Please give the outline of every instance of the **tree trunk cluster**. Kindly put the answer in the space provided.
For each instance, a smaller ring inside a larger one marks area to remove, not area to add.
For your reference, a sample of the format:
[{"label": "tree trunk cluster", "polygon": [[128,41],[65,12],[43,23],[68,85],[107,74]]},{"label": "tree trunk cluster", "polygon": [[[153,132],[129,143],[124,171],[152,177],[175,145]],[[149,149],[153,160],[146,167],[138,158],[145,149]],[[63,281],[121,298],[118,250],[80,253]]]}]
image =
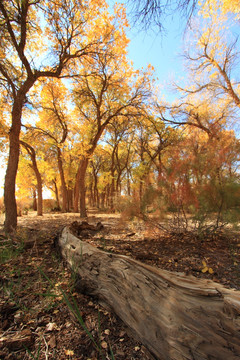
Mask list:
[{"label": "tree trunk cluster", "polygon": [[72,269],[78,272],[78,287],[81,291],[97,297],[117,314],[132,331],[136,338],[142,342],[157,359],[166,360],[236,360],[240,358],[240,291],[228,289],[219,284],[209,280],[199,279],[179,273],[174,273],[147,265],[122,255],[113,254],[102,251],[73,235],[69,227],[65,227],[60,235],[58,243],[62,255]]}]

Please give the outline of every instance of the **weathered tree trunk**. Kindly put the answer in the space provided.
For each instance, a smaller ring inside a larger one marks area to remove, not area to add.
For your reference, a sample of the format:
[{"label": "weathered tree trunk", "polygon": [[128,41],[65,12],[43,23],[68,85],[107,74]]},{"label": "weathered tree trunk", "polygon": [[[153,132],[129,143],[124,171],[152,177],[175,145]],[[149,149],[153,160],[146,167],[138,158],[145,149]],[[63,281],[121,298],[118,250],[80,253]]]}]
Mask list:
[{"label": "weathered tree trunk", "polygon": [[236,360],[240,358],[240,292],[225,288],[221,285],[209,280],[205,280],[166,271],[136,261],[126,256],[107,253],[98,249],[74,236],[66,226],[59,239],[59,245],[63,256],[79,275],[79,285],[86,293],[96,296],[109,305],[115,312],[129,327],[154,356],[162,360]]}]

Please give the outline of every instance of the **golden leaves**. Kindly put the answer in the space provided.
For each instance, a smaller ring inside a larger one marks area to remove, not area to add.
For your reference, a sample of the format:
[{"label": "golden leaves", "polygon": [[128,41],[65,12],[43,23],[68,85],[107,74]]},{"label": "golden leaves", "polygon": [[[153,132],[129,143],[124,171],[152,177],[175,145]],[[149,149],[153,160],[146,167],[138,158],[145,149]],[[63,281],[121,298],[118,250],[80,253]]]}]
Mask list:
[{"label": "golden leaves", "polygon": [[237,18],[239,18],[240,9],[240,5],[239,0],[222,0],[222,7],[223,13],[232,12],[236,14],[237,14]]},{"label": "golden leaves", "polygon": [[203,260],[202,263],[203,266],[201,272],[204,273],[208,272],[210,274],[214,274],[214,272],[212,268],[207,265],[206,261]]},{"label": "golden leaves", "polygon": [[74,355],[74,351],[68,349],[66,350],[65,351],[65,355],[69,356],[70,357]]}]

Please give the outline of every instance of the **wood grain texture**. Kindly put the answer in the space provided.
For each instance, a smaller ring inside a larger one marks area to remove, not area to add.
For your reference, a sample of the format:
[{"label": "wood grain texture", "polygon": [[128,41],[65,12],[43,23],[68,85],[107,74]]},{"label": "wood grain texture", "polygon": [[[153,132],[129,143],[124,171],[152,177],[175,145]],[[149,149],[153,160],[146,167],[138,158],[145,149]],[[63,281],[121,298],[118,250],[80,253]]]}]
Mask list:
[{"label": "wood grain texture", "polygon": [[79,274],[81,290],[87,293],[96,296],[109,305],[112,309],[124,322],[157,359],[168,360],[201,360],[205,359],[212,360],[240,360],[240,292],[225,288],[221,285],[209,280],[199,279],[179,273],[174,273],[147,265],[123,255],[111,254],[100,250],[74,236],[66,226],[59,238],[59,247],[64,258],[73,270]]}]

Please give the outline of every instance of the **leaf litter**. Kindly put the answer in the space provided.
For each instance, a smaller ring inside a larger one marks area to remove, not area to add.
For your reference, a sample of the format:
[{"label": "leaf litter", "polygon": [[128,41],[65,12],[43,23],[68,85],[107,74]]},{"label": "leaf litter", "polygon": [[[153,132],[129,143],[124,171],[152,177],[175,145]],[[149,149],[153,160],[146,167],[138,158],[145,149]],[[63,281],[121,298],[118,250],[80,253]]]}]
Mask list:
[{"label": "leaf litter", "polygon": [[[70,359],[78,360],[87,359],[111,359],[111,350],[115,359],[135,359],[148,360],[152,359],[151,355],[143,345],[135,340],[121,320],[101,306],[96,299],[77,292],[74,288],[74,277],[59,257],[54,245],[60,232],[65,225],[69,225],[74,221],[79,221],[79,216],[72,214],[56,214],[41,217],[31,216],[20,217],[18,230],[13,239],[6,239],[2,230],[1,237],[1,248],[10,246],[13,254],[7,260],[7,253],[1,264],[0,337],[0,359],[14,360],[27,359],[50,360],[57,359],[61,360]],[[207,278],[221,283],[227,287],[240,289],[240,247],[239,234],[227,235],[223,234],[197,242],[190,233],[182,234],[157,234],[146,229],[142,223],[122,223],[117,215],[96,214],[88,219],[89,224],[97,224],[100,220],[105,227],[98,233],[85,233],[85,240],[103,250],[126,255],[151,265],[172,271],[182,272],[201,278]],[[71,311],[65,300],[64,296],[77,304],[80,315],[89,333],[100,349],[100,353],[87,333]],[[4,238],[8,244],[4,243]]]}]

